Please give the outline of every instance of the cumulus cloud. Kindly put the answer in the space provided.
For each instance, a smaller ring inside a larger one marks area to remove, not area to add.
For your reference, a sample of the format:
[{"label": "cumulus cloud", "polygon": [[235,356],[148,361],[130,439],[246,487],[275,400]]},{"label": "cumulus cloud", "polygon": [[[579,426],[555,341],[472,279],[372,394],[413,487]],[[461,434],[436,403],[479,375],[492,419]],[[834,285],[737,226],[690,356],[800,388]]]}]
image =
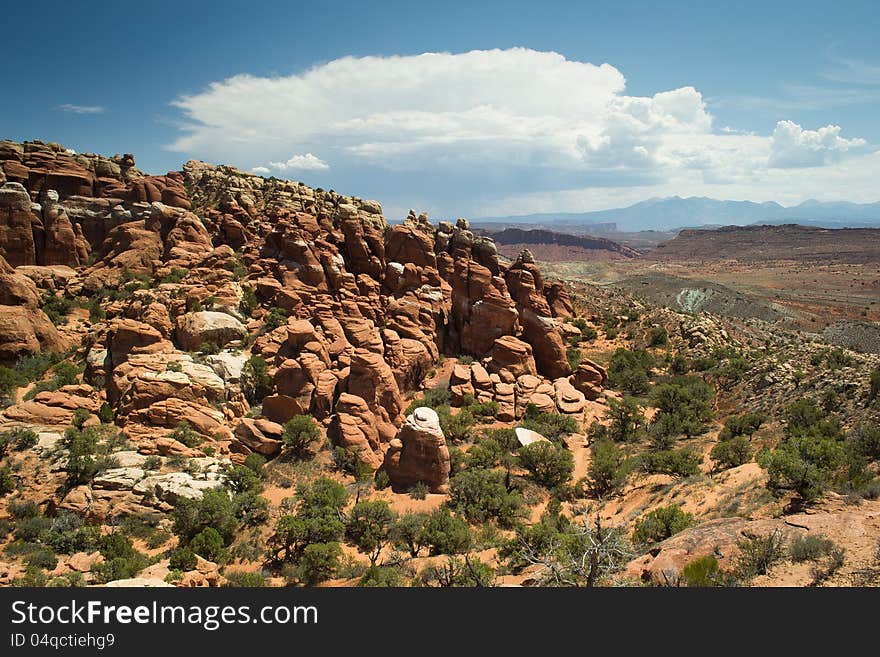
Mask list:
[{"label": "cumulus cloud", "polygon": [[322,170],[326,170],[330,168],[328,164],[310,152],[303,155],[293,155],[288,160],[281,162],[270,162],[269,164],[272,168],[282,172],[290,170],[304,170],[309,171]]},{"label": "cumulus cloud", "polygon": [[868,144],[863,138],[848,139],[840,137],[841,127],[834,125],[828,125],[815,130],[804,130],[799,124],[786,120],[778,122],[771,137],[771,149],[769,163],[771,167],[783,168],[790,167],[809,167],[822,166],[839,160],[850,151],[859,151]]},{"label": "cumulus cloud", "polygon": [[261,166],[256,166],[251,169],[251,172],[260,175],[264,176],[268,175],[272,172],[269,168]]},{"label": "cumulus cloud", "polygon": [[[650,96],[628,96],[624,76],[615,66],[568,60],[559,53],[517,49],[379,57],[344,57],[289,76],[267,77],[240,75],[214,83],[199,93],[179,97],[173,103],[183,114],[182,134],[168,147],[204,159],[269,167],[280,172],[308,171],[313,178],[356,193],[386,195],[385,187],[447,211],[469,212],[459,201],[526,193],[544,194],[580,188],[629,188],[664,184],[685,178],[709,185],[748,185],[768,170],[838,162],[866,145],[863,140],[842,138],[836,125],[807,131],[793,123],[781,121],[772,135],[747,134],[732,127],[717,128],[702,93],[692,86],[660,91]],[[330,166],[314,152],[333,163],[332,178],[322,179]]]},{"label": "cumulus cloud", "polygon": [[58,107],[59,110],[66,112],[78,114],[97,114],[105,112],[105,107],[94,105],[63,104]]}]

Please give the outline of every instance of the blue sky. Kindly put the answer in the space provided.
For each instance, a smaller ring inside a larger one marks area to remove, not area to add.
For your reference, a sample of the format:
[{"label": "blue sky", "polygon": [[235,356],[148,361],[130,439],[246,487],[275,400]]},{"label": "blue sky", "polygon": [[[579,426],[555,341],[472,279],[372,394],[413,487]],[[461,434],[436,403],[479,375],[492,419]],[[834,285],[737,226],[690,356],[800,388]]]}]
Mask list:
[{"label": "blue sky", "polygon": [[382,201],[390,217],[413,207],[441,217],[600,209],[673,194],[795,203],[808,198],[878,201],[880,170],[880,53],[876,41],[880,2],[717,2],[348,2],[41,3],[39,12],[21,2],[4,9],[5,97],[0,106],[0,138],[54,140],[81,152],[134,153],[139,167],[155,174],[175,169],[191,157],[230,164]]}]

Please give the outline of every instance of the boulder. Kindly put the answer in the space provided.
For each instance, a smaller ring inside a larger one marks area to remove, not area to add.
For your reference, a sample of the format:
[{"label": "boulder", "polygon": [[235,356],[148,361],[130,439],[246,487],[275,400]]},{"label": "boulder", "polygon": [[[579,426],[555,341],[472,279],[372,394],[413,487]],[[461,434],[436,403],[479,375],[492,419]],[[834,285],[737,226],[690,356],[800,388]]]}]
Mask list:
[{"label": "boulder", "polygon": [[393,486],[404,489],[421,482],[427,485],[430,491],[436,493],[448,493],[450,466],[450,457],[445,438],[436,412],[432,408],[420,407],[407,417],[396,438],[392,440],[386,453],[383,466]]},{"label": "boulder", "polygon": [[498,372],[504,368],[517,378],[527,374],[536,376],[537,370],[531,346],[527,343],[513,336],[503,336],[495,340],[486,367],[491,372]]}]

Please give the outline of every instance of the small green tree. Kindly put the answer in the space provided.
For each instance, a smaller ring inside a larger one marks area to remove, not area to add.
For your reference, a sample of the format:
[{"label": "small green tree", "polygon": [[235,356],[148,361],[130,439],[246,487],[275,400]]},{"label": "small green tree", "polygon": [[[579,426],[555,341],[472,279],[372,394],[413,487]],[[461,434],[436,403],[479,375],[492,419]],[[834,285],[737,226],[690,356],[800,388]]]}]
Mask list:
[{"label": "small green tree", "polygon": [[507,490],[504,473],[493,470],[479,469],[465,469],[450,479],[450,505],[472,522],[484,522],[493,518],[504,527],[511,527],[522,514],[522,499],[518,492]]},{"label": "small green tree", "polygon": [[644,421],[640,407],[635,399],[625,395],[621,401],[613,398],[608,400],[608,409],[605,414],[605,418],[610,421],[608,428],[608,436],[618,442],[625,442],[636,439]]},{"label": "small green tree", "polygon": [[284,431],[282,437],[283,451],[285,455],[297,459],[308,459],[311,455],[311,447],[321,439],[320,430],[310,415],[297,415],[284,424]]},{"label": "small green tree", "polygon": [[716,469],[721,470],[740,466],[749,461],[751,457],[751,451],[749,443],[745,437],[741,436],[737,436],[726,440],[721,440],[715,444],[710,452],[710,458],[716,463]]},{"label": "small green tree", "polygon": [[428,515],[423,513],[408,513],[399,517],[399,518],[392,528],[391,533],[391,538],[394,545],[398,548],[407,551],[413,558],[418,557],[419,553],[424,545],[424,528]]},{"label": "small green tree", "polygon": [[345,528],[345,538],[360,551],[367,555],[372,566],[375,566],[382,549],[390,542],[395,519],[395,515],[390,508],[388,502],[381,500],[375,501],[360,501],[351,509]]},{"label": "small green tree", "polygon": [[679,505],[675,504],[653,510],[636,522],[633,534],[633,542],[639,544],[652,544],[660,542],[680,532],[693,524],[693,514],[683,512]]},{"label": "small green tree", "polygon": [[625,483],[627,475],[627,470],[624,457],[622,453],[612,440],[605,438],[595,441],[591,449],[591,460],[588,469],[588,482],[593,493],[598,497],[603,498],[619,492]]},{"label": "small green tree", "polygon": [[421,545],[427,546],[431,555],[464,553],[470,548],[472,541],[472,535],[468,524],[460,518],[452,514],[448,508],[441,507],[428,515],[424,520],[422,530],[417,539]]},{"label": "small green tree", "polygon": [[246,362],[242,369],[240,380],[240,386],[245,396],[250,403],[255,404],[259,404],[267,395],[271,394],[274,386],[272,379],[268,373],[268,363],[260,355],[252,355]]},{"label": "small green tree", "polygon": [[307,586],[313,586],[334,576],[338,570],[342,551],[341,546],[336,542],[328,542],[326,543],[313,543],[306,546],[297,564],[296,573],[301,582]]},{"label": "small green tree", "polygon": [[574,467],[574,460],[570,451],[564,447],[558,446],[550,442],[540,441],[522,447],[519,451],[519,462],[532,476],[538,484],[551,489],[570,481]]},{"label": "small green tree", "polygon": [[225,562],[227,555],[224,539],[217,530],[212,527],[207,527],[193,537],[189,544],[189,549],[194,553],[209,561],[215,562],[221,564]]}]

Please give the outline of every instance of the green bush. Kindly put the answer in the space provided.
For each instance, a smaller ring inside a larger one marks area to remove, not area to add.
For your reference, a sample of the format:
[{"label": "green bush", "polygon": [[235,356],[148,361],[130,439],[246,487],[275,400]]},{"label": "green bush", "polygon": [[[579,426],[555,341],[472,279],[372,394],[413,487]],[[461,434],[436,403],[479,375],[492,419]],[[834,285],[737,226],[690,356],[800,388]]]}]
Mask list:
[{"label": "green bush", "polygon": [[26,559],[27,565],[47,570],[54,570],[58,564],[58,560],[55,554],[49,549],[45,547],[41,547],[29,553]]},{"label": "green bush", "polygon": [[259,301],[256,294],[252,288],[248,287],[242,287],[242,297],[239,303],[239,310],[245,318],[250,318],[259,305]]},{"label": "green bush", "polygon": [[[112,439],[98,427],[87,427],[81,430],[71,427],[64,434],[63,444],[67,450],[67,461],[64,468],[67,473],[67,487],[72,488],[78,485],[87,484],[100,473],[108,469],[118,466],[118,459],[103,453],[111,449],[106,440]],[[102,439],[105,443],[98,447]]]},{"label": "green bush", "polygon": [[615,351],[609,363],[608,373],[611,386],[631,395],[642,395],[648,391],[649,381],[654,364],[652,356],[646,350],[631,350],[621,347]]},{"label": "green bush", "polygon": [[519,493],[508,491],[503,473],[492,470],[479,469],[471,470],[467,468],[450,479],[450,504],[472,522],[484,522],[493,518],[502,526],[511,527],[522,513],[522,500]]},{"label": "green bush", "polygon": [[6,446],[10,446],[17,450],[22,450],[29,449],[38,443],[38,434],[30,428],[24,427],[16,427],[6,431],[0,435],[0,457],[4,453]]},{"label": "green bush", "polygon": [[9,467],[5,466],[0,466],[0,497],[11,493],[15,491],[17,487],[17,478]]},{"label": "green bush", "polygon": [[758,575],[765,575],[771,567],[786,557],[786,550],[782,536],[778,530],[768,535],[742,539],[736,543],[739,552],[736,562],[737,574],[742,578],[747,580]]},{"label": "green bush", "polygon": [[271,331],[284,325],[287,323],[288,315],[287,311],[281,308],[275,307],[270,309],[264,320],[264,324],[267,331]]},{"label": "green bush", "polygon": [[103,583],[120,579],[126,579],[134,577],[137,573],[148,565],[148,560],[145,555],[135,549],[130,539],[118,532],[101,537],[99,550],[104,558],[103,563],[93,565],[92,570],[97,576],[99,580]]},{"label": "green bush", "polygon": [[766,420],[766,416],[761,413],[746,413],[727,418],[723,428],[719,435],[719,440],[728,440],[728,439],[746,435],[751,439],[752,435],[759,430]]},{"label": "green bush", "polygon": [[263,485],[259,474],[245,465],[233,465],[226,468],[223,474],[223,482],[227,489],[234,494],[239,494],[247,492],[251,492],[258,494],[262,491]]},{"label": "green bush", "polygon": [[634,524],[633,543],[649,545],[661,542],[691,526],[693,522],[693,515],[682,511],[680,506],[674,504],[656,509],[645,515]]},{"label": "green bush", "polygon": [[604,416],[609,422],[607,429],[607,436],[618,442],[626,442],[638,439],[640,435],[644,420],[640,406],[634,398],[625,395],[621,401],[613,398],[608,399],[608,408]]},{"label": "green bush", "polygon": [[698,377],[692,376],[675,377],[671,382],[656,386],[650,393],[651,404],[659,410],[652,423],[652,433],[662,438],[682,434],[689,438],[702,432],[705,423],[712,419],[714,392],[713,388]]},{"label": "green bush", "polygon": [[723,575],[720,570],[719,565],[715,557],[711,555],[708,555],[695,559],[686,565],[682,571],[682,575],[688,587],[700,587],[702,588],[720,586],[723,581]]},{"label": "green bush", "polygon": [[472,542],[472,535],[467,522],[452,514],[448,508],[442,507],[424,517],[422,529],[417,538],[418,543],[428,548],[430,555],[463,553],[470,549]]},{"label": "green bush", "polygon": [[477,421],[472,412],[466,407],[461,408],[457,414],[453,415],[448,407],[442,406],[436,409],[442,430],[447,440],[452,443],[460,443],[468,441],[473,431],[473,428]]},{"label": "green bush", "polygon": [[42,309],[47,316],[54,325],[58,326],[65,323],[65,318],[73,310],[73,303],[71,300],[51,294],[47,294],[43,299]]},{"label": "green bush", "polygon": [[398,587],[402,585],[402,577],[398,568],[390,566],[382,567],[374,566],[370,566],[357,583],[358,587],[382,588],[391,587]]},{"label": "green bush", "polygon": [[254,588],[260,588],[268,586],[266,580],[262,573],[258,572],[232,571],[227,571],[223,574],[227,581],[223,586],[227,587]]},{"label": "green bush", "polygon": [[396,516],[390,509],[388,502],[383,500],[371,501],[359,501],[349,513],[345,528],[345,537],[349,543],[368,556],[371,564],[374,567],[382,549],[390,542],[392,529],[394,525]]},{"label": "green bush", "polygon": [[588,468],[588,484],[592,492],[598,497],[603,498],[616,493],[621,490],[626,481],[628,471],[623,454],[611,439],[606,438],[595,441],[591,448],[591,461]]},{"label": "green bush", "polygon": [[291,562],[295,563],[302,557],[305,547],[312,543],[328,543],[337,542],[342,538],[345,529],[342,513],[348,498],[345,488],[337,482],[322,477],[307,485],[299,485],[297,492],[299,499],[295,515],[283,515],[276,523],[274,532],[269,541],[269,560],[277,564]]},{"label": "green bush", "polygon": [[425,587],[489,587],[494,585],[494,569],[477,558],[468,555],[463,558],[455,557],[447,557],[446,563],[434,563],[430,564],[420,571],[413,583],[414,586]]},{"label": "green bush", "polygon": [[409,491],[409,495],[412,499],[417,500],[425,500],[429,492],[429,488],[427,484],[421,481],[419,481],[411,487]]},{"label": "green bush", "polygon": [[243,393],[247,399],[251,404],[260,404],[264,398],[272,393],[274,385],[272,379],[268,373],[268,364],[260,355],[251,355],[243,367],[240,379],[240,386]]},{"label": "green bush", "polygon": [[193,537],[188,546],[193,553],[207,560],[220,564],[225,562],[227,555],[224,540],[217,530],[212,527],[207,527]]},{"label": "green bush", "polygon": [[425,537],[424,532],[424,528],[428,515],[423,513],[408,513],[399,517],[392,528],[391,533],[391,538],[393,545],[399,549],[407,551],[413,558],[417,557],[421,549],[424,545],[423,541]]},{"label": "green bush", "polygon": [[819,498],[830,487],[841,480],[846,475],[846,453],[842,441],[832,437],[808,433],[787,437],[774,450],[764,449],[757,453],[757,463],[768,472],[767,487],[774,491],[792,490],[804,500],[809,501]]},{"label": "green bush", "polygon": [[341,546],[336,541],[326,543],[313,543],[306,546],[297,564],[296,573],[300,581],[307,586],[313,586],[334,576],[338,570],[342,553]]},{"label": "green bush", "polygon": [[577,421],[570,416],[556,413],[541,412],[535,405],[530,403],[526,407],[521,423],[523,427],[539,433],[553,442],[561,442],[563,437],[578,431]]},{"label": "green bush", "polygon": [[570,451],[564,447],[558,446],[550,442],[538,441],[525,446],[520,449],[518,458],[520,465],[529,471],[535,482],[549,489],[555,488],[569,481],[572,475],[574,467],[574,460]]},{"label": "green bush", "polygon": [[244,525],[250,527],[259,525],[265,522],[269,516],[268,510],[269,506],[268,500],[257,493],[256,490],[247,490],[235,495],[232,500],[234,513],[235,517]]},{"label": "green bush", "polygon": [[639,457],[641,468],[646,472],[653,474],[665,474],[682,478],[699,474],[701,459],[694,451],[687,448],[679,450],[663,450],[645,453]]},{"label": "green bush", "polygon": [[710,457],[716,464],[716,468],[720,470],[727,469],[740,466],[749,461],[751,457],[751,451],[749,443],[742,435],[725,440],[721,440],[715,444],[710,452]]},{"label": "green bush", "polygon": [[567,361],[572,371],[576,370],[580,364],[583,358],[583,354],[580,349],[573,346],[566,349],[566,355]]},{"label": "green bush", "polygon": [[183,546],[175,549],[171,554],[169,561],[169,568],[172,570],[188,571],[196,569],[197,564],[197,559],[195,554],[188,546]]},{"label": "green bush", "polygon": [[297,415],[284,424],[284,431],[282,437],[282,450],[285,455],[297,459],[305,459],[311,457],[311,449],[321,438],[320,430],[310,415]]},{"label": "green bush", "polygon": [[216,530],[223,539],[225,545],[229,545],[238,526],[233,503],[225,490],[206,490],[200,500],[192,500],[182,497],[178,499],[171,513],[173,522],[172,530],[175,535],[179,537],[182,543],[186,544],[205,529],[210,527]]},{"label": "green bush", "polygon": [[660,347],[668,344],[668,331],[663,327],[652,327],[648,332],[646,337],[647,343],[649,347]]},{"label": "green bush", "polygon": [[104,424],[112,424],[115,420],[115,412],[111,406],[107,402],[103,402],[100,407],[97,415],[100,421]]},{"label": "green bush", "polygon": [[13,393],[20,384],[19,377],[17,373],[11,368],[1,365],[0,366],[0,397],[11,397]]},{"label": "green bush", "polygon": [[815,561],[831,553],[836,546],[833,541],[820,534],[821,535],[808,535],[795,537],[789,546],[789,555],[793,561],[798,562],[811,561]]}]

